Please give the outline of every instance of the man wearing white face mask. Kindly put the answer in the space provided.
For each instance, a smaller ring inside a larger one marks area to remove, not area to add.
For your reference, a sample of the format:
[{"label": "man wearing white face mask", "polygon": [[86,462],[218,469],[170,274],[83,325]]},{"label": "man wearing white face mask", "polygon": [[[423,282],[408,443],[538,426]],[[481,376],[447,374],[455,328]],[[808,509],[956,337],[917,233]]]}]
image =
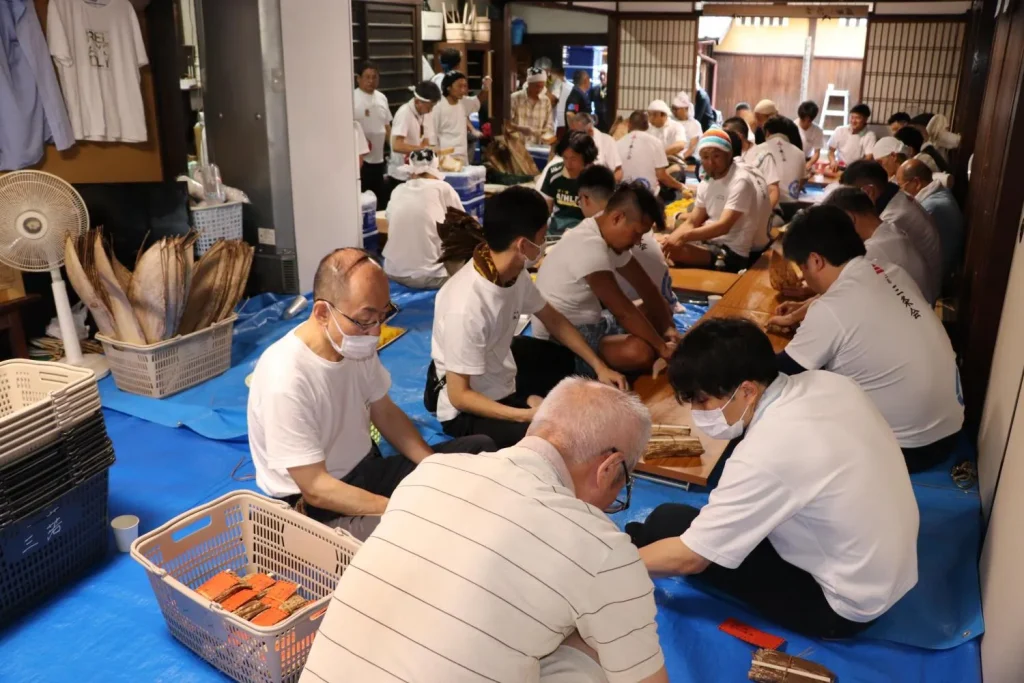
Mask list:
[{"label": "man wearing white face mask", "polygon": [[[483,232],[474,230],[477,239],[483,238],[465,265],[441,288],[436,299],[431,350],[432,362],[428,370],[424,402],[429,411],[436,413],[446,434],[456,437],[477,434],[489,435],[500,448],[509,447],[523,438],[542,398],[562,379],[575,373],[576,357],[581,358],[603,383],[626,389],[625,377],[607,367],[576,328],[543,297],[525,269],[544,256],[547,210],[545,198],[533,188],[512,187],[486,201]],[[521,315],[536,315],[561,345],[545,340],[514,335]]]},{"label": "man wearing white face mask", "polygon": [[[495,449],[492,441],[484,437],[457,440],[433,447],[426,444],[409,418],[387,397],[391,378],[376,355],[381,325],[395,310],[384,271],[361,250],[348,248],[334,251],[321,261],[314,279],[314,305],[309,319],[269,347],[259,359],[253,377],[248,404],[249,441],[259,487],[268,495],[285,500],[318,521],[348,530],[363,540],[374,530],[396,485],[433,451],[475,453]],[[383,458],[370,438],[370,420],[401,455]]]},{"label": "man wearing white face mask", "polygon": [[817,371],[791,376],[779,373],[770,340],[754,323],[741,319],[710,319],[689,330],[669,364],[668,375],[678,400],[690,403],[695,426],[716,439],[744,437],[726,463],[719,483],[702,510],[679,504],[662,504],[643,522],[625,526],[652,576],[695,575],[695,583],[734,597],[784,627],[811,637],[846,638],[862,631],[916,585],[919,514],[910,480],[898,445],[884,418],[854,381],[833,373]]}]

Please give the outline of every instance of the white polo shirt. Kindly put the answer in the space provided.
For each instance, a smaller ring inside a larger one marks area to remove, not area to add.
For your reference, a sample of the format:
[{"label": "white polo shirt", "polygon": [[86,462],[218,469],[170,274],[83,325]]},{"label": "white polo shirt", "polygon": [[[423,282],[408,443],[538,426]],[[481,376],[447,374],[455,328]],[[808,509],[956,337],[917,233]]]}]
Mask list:
[{"label": "white polo shirt", "polygon": [[598,150],[598,155],[595,163],[606,166],[614,172],[622,166],[622,161],[617,148],[617,141],[611,136],[595,128],[593,131],[593,139]]},{"label": "white polo shirt", "polygon": [[389,238],[383,250],[385,272],[390,276],[405,277],[442,277],[446,275],[444,265],[438,262],[442,252],[441,240],[436,225],[444,221],[448,208],[464,209],[457,192],[445,181],[432,178],[414,178],[395,187],[386,210]]},{"label": "white polo shirt", "polygon": [[858,256],[846,264],[839,277],[825,293],[811,305],[795,336],[784,351],[796,362],[809,370],[822,368],[854,379],[874,402],[891,427],[900,445],[909,448],[929,445],[960,430],[963,422],[963,406],[955,355],[942,325],[909,275],[896,265],[885,269]]},{"label": "white polo shirt", "polygon": [[914,281],[929,304],[934,304],[937,294],[923,258],[906,235],[900,231],[892,223],[882,222],[873,235],[865,241],[868,260],[879,263],[896,265],[903,269]]},{"label": "white polo shirt", "polygon": [[[669,272],[668,264],[661,248],[652,231],[643,235],[641,243],[630,250],[631,255],[636,259],[655,286],[665,294],[664,284]],[[620,274],[616,271],[615,276],[620,287],[627,297],[634,301],[638,300],[640,296],[629,282]],[[670,281],[667,288],[671,289]]]},{"label": "white polo shirt", "polygon": [[724,568],[735,569],[766,537],[783,560],[813,575],[835,613],[849,620],[864,623],[883,614],[916,584],[919,513],[903,456],[885,421],[861,390],[850,379],[826,372],[807,372],[789,378],[782,374],[765,393],[751,426],[725,465],[718,485],[711,493],[708,503],[680,539],[693,551]]},{"label": "white polo shirt", "polygon": [[453,105],[444,97],[435,105],[430,115],[433,120],[433,125],[437,138],[437,144],[440,149],[455,148],[453,155],[459,158],[464,162],[468,160],[468,146],[467,139],[469,114],[479,111],[481,103],[477,97],[471,97],[467,95]]},{"label": "white polo shirt", "polygon": [[[609,683],[634,683],[653,675],[665,665],[657,634],[654,588],[635,547],[603,512],[577,499],[565,464],[551,443],[529,436],[514,447],[486,455],[436,454],[423,461],[396,489],[375,533],[365,542],[340,581],[306,661],[301,683],[336,683],[385,681],[538,682],[544,661],[574,629],[595,649]],[[565,680],[578,681],[596,679],[570,675]]]},{"label": "white polo shirt", "polygon": [[[575,325],[593,324],[601,320],[603,306],[586,281],[586,277],[593,273],[607,271],[614,273],[633,259],[630,250],[618,255],[606,243],[594,218],[587,218],[565,233],[556,247],[547,254],[537,274],[537,286],[543,298]],[[534,321],[534,336],[548,339],[548,332],[536,317]]]},{"label": "white polo shirt", "polygon": [[750,173],[734,161],[726,175],[719,179],[707,177],[701,180],[697,189],[695,201],[695,208],[704,208],[707,212],[710,220],[718,220],[728,208],[743,214],[727,234],[710,240],[712,244],[724,245],[740,256],[749,256],[751,247],[760,228],[766,227],[760,224],[759,207],[759,193],[758,188]]},{"label": "white polo shirt", "polygon": [[[393,149],[395,137],[403,137],[408,144],[419,144],[422,140],[426,140],[432,144],[436,144],[437,140],[436,133],[433,126],[433,117],[420,115],[415,108],[415,98],[400,107],[396,113],[391,127],[391,143]],[[392,152],[389,162],[388,174],[400,181],[408,180],[408,174],[397,169],[405,163],[405,153]]]},{"label": "white polo shirt", "polygon": [[849,165],[873,153],[874,145],[877,139],[875,134],[864,128],[860,133],[854,134],[848,125],[836,128],[829,141],[829,148],[837,150],[837,159]]},{"label": "white polo shirt", "polygon": [[660,168],[667,168],[668,162],[664,147],[659,139],[643,131],[633,131],[624,136],[615,143],[622,162],[623,182],[629,182],[635,180],[641,180],[656,196],[660,189],[656,171]]},{"label": "white polo shirt", "polygon": [[[431,354],[439,381],[444,379],[448,370],[469,376],[471,389],[493,400],[501,400],[515,392],[517,367],[511,351],[511,344],[520,315],[532,315],[547,305],[528,273],[523,271],[511,287],[503,287],[489,281],[476,270],[471,261],[447,281],[437,294],[431,344]],[[437,411],[438,420],[444,422],[454,419],[460,412],[450,403],[446,385],[440,392]]]},{"label": "white polo shirt", "polygon": [[800,132],[804,154],[807,159],[811,158],[816,150],[823,149],[825,145],[823,131],[818,125],[812,122],[811,126],[806,130],[798,124],[797,126]]},{"label": "white polo shirt", "polygon": [[783,135],[775,135],[754,148],[758,154],[763,154],[772,158],[775,174],[779,181],[780,202],[792,203],[797,201],[800,193],[800,183],[806,176],[806,160],[802,149],[796,147]]},{"label": "white polo shirt", "polygon": [[370,152],[363,161],[378,164],[384,161],[384,152],[386,132],[386,125],[392,121],[392,116],[386,96],[376,90],[370,95],[357,87],[353,94],[354,119],[362,128],[370,147]]},{"label": "white polo shirt", "polygon": [[941,289],[942,272],[942,252],[940,235],[933,219],[914,198],[902,191],[898,191],[879,215],[881,220],[892,224],[907,236],[924,260],[929,277],[930,287],[925,291],[934,292],[937,296]]},{"label": "white polo shirt", "polygon": [[390,386],[390,376],[376,354],[368,359],[331,362],[317,355],[297,336],[293,330],[266,349],[257,362],[250,389],[247,411],[249,442],[259,488],[269,496],[284,497],[300,493],[299,487],[286,470],[290,468],[324,462],[329,473],[341,480],[369,453],[371,447],[369,406],[386,395]]}]

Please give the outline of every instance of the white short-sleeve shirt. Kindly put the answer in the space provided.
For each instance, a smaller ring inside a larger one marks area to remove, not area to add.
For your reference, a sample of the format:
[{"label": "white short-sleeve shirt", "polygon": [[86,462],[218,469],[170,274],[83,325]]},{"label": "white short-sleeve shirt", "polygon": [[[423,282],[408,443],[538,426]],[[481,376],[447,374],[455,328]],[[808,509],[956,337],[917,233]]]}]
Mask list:
[{"label": "white short-sleeve shirt", "polygon": [[361,125],[370,147],[370,151],[364,160],[367,163],[379,164],[384,161],[384,153],[386,133],[386,127],[392,120],[392,116],[386,96],[378,91],[367,93],[356,87],[353,97],[354,115],[355,121]]},{"label": "white short-sleeve shirt", "polygon": [[[668,274],[668,265],[663,252],[652,231],[643,235],[640,245],[632,247],[630,252],[637,261],[654,284],[664,293],[663,285]],[[641,298],[633,287],[620,273],[616,272],[615,277],[620,287],[627,297],[634,301]]]},{"label": "white short-sleeve shirt", "polygon": [[879,214],[881,220],[892,224],[909,238],[924,260],[930,285],[926,291],[934,292],[937,296],[941,288],[941,280],[943,275],[941,240],[938,230],[933,219],[914,198],[902,191],[897,191]]},{"label": "white short-sleeve shirt", "polygon": [[356,121],[354,124],[354,139],[356,155],[358,157],[363,157],[369,154],[370,148],[368,141],[360,124]]},{"label": "white short-sleeve shirt", "polygon": [[[607,271],[613,273],[628,264],[632,257],[630,250],[618,255],[605,241],[594,218],[587,218],[565,233],[555,248],[550,249],[537,274],[537,286],[544,298],[556,309],[575,325],[593,324],[601,320],[602,304],[585,279],[593,273]],[[547,333],[535,318],[535,336],[547,339]]]},{"label": "white short-sleeve shirt", "polygon": [[[634,545],[601,511],[575,498],[567,468],[551,443],[529,436],[514,447],[489,454],[436,454],[423,461],[396,489],[376,531],[363,545],[340,581],[306,661],[301,683],[375,683],[394,680],[464,683],[481,681],[538,682],[547,657],[556,652],[567,634],[576,631],[595,648],[600,664],[595,674],[610,683],[636,683],[658,672],[665,665],[658,639],[653,585]],[[563,661],[562,680],[577,683],[596,679]]]},{"label": "white short-sleeve shirt", "polygon": [[807,159],[811,158],[816,150],[822,149],[825,145],[823,131],[818,125],[812,122],[809,128],[805,130],[802,126],[798,125],[803,145],[802,145],[805,156]]},{"label": "white short-sleeve shirt", "polygon": [[464,161],[468,161],[468,144],[467,139],[469,114],[479,110],[479,98],[466,96],[453,105],[444,97],[435,105],[430,115],[433,120],[433,125],[437,138],[438,147],[442,149],[455,148],[453,155]]},{"label": "white short-sleeve shirt", "polygon": [[[469,376],[471,389],[493,400],[500,400],[515,392],[517,367],[511,351],[511,344],[520,315],[532,315],[547,305],[528,273],[523,271],[511,287],[504,287],[491,282],[478,272],[471,261],[444,284],[436,296],[431,349],[438,379],[443,380],[450,371]],[[454,419],[460,412],[450,403],[446,385],[438,398],[437,417],[442,423]]]},{"label": "white short-sleeve shirt", "polygon": [[865,157],[872,154],[875,143],[877,139],[875,134],[865,128],[860,133],[854,134],[849,125],[836,128],[829,142],[829,147],[837,151],[837,159],[848,165]]},{"label": "white short-sleeve shirt", "polygon": [[383,250],[385,271],[389,276],[404,277],[443,277],[446,273],[444,265],[438,262],[442,251],[441,239],[436,225],[443,222],[448,208],[464,209],[457,192],[446,181],[430,178],[414,178],[397,186],[392,193],[386,212],[388,222],[389,238]]},{"label": "white short-sleeve shirt", "polygon": [[698,185],[694,207],[706,209],[710,220],[718,220],[728,208],[743,214],[727,234],[713,239],[711,243],[726,246],[740,256],[749,256],[757,231],[765,226],[760,225],[758,189],[750,174],[735,161],[725,176],[719,179],[705,178]]},{"label": "white short-sleeve shirt", "polygon": [[622,161],[623,181],[628,182],[635,180],[642,181],[656,196],[660,189],[656,171],[660,168],[667,168],[668,162],[664,147],[659,139],[643,131],[632,131],[616,142],[617,150]]},{"label": "white short-sleeve shirt", "polygon": [[901,446],[910,448],[928,445],[959,431],[963,423],[964,411],[958,371],[950,341],[941,323],[910,276],[898,266],[883,267],[859,256],[846,264],[839,277],[824,295],[812,303],[794,338],[784,352],[802,367],[812,370],[822,368],[854,379],[873,401],[887,421]]},{"label": "white short-sleeve shirt", "polygon": [[274,497],[284,497],[300,493],[300,489],[288,472],[289,468],[324,462],[328,472],[337,479],[344,478],[369,452],[371,447],[369,406],[386,395],[390,386],[390,376],[376,354],[365,360],[344,359],[339,362],[331,362],[314,353],[292,330],[264,351],[256,364],[247,405],[249,442],[256,472],[256,481],[263,492]]},{"label": "white short-sleeve shirt", "polygon": [[[403,137],[406,143],[415,145],[425,140],[436,145],[437,140],[433,117],[429,115],[420,115],[415,108],[415,100],[411,100],[399,108],[394,117],[391,130],[391,143],[393,148],[396,137]],[[405,153],[392,152],[389,163],[388,170],[389,175],[399,180],[408,180],[408,174],[398,170],[398,167],[405,164]]]},{"label": "white short-sleeve shirt", "polygon": [[669,117],[663,127],[659,128],[651,124],[647,132],[661,141],[662,145],[665,149],[678,142],[685,142],[687,139],[685,130],[681,123]]},{"label": "white short-sleeve shirt", "polygon": [[703,130],[699,121],[691,117],[683,121],[678,121],[682,126],[688,143],[691,142],[693,138],[700,138],[703,133]]},{"label": "white short-sleeve shirt", "polygon": [[802,149],[798,148],[788,141],[787,137],[778,135],[770,138],[763,143],[755,147],[759,154],[767,155],[773,159],[774,173],[778,179],[780,195],[779,201],[792,203],[798,200],[800,192],[800,183],[806,176],[806,159]]},{"label": "white short-sleeve shirt", "polygon": [[884,419],[860,389],[846,377],[816,370],[789,377],[781,375],[767,391],[741,443],[726,463],[720,481],[701,512],[681,538],[688,548],[724,568],[735,569],[766,537],[783,560],[813,575],[835,613],[851,621],[867,622],[883,614],[916,584],[919,513],[902,453]]},{"label": "white short-sleeve shirt", "polygon": [[[744,163],[737,162],[740,166],[740,171],[748,175],[755,189],[756,198],[755,207],[750,216],[751,226],[751,252],[763,251],[770,244],[770,223],[773,213],[773,208],[769,192],[769,185],[778,182],[773,158],[766,154],[763,159],[761,169],[753,167]],[[767,178],[761,172],[762,168],[769,174]]]},{"label": "white short-sleeve shirt", "polygon": [[595,163],[603,165],[614,171],[622,167],[622,163],[617,146],[616,141],[613,137],[595,128],[593,131],[593,139],[598,150],[598,155]]},{"label": "white short-sleeve shirt", "polygon": [[908,273],[918,286],[928,303],[933,304],[938,294],[923,258],[909,238],[891,223],[882,222],[872,236],[865,241],[866,257],[871,261],[883,264],[892,264],[898,266]]}]

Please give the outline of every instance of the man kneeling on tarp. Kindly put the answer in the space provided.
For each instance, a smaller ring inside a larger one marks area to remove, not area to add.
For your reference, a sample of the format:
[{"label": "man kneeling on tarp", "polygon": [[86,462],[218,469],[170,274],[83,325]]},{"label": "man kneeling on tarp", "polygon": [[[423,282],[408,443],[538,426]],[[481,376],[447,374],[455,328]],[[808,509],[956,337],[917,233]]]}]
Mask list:
[{"label": "man kneeling on tarp", "polygon": [[847,638],[865,629],[916,584],[919,513],[901,450],[884,418],[854,381],[831,372],[813,371],[790,377],[778,371],[770,340],[753,322],[736,319],[711,319],[693,328],[682,340],[669,365],[668,376],[679,400],[691,403],[694,425],[716,440],[744,437],[726,463],[719,483],[703,510],[671,502],[657,507],[645,522],[627,524],[626,530],[641,549],[641,556],[652,575],[699,575],[695,580],[736,598],[786,628],[812,637]]}]

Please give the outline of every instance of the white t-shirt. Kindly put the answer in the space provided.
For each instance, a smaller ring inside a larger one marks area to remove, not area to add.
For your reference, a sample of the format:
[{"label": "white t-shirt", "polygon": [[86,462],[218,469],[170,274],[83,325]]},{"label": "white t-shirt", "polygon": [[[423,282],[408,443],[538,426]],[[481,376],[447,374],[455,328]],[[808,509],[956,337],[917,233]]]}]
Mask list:
[{"label": "white t-shirt", "polygon": [[444,265],[438,262],[442,252],[441,239],[438,233],[437,224],[443,222],[448,208],[464,209],[457,192],[446,181],[430,178],[413,178],[394,188],[386,212],[388,223],[389,238],[383,250],[385,272],[390,276],[401,277],[443,277],[446,273]]},{"label": "white t-shirt", "polygon": [[751,252],[762,251],[767,248],[771,240],[770,233],[770,223],[773,213],[773,208],[769,192],[769,184],[778,182],[773,157],[765,154],[761,167],[768,175],[767,179],[761,170],[744,163],[736,162],[740,167],[740,171],[747,174],[754,186],[756,197],[755,208],[751,214],[751,220],[753,224],[751,246]]},{"label": "white t-shirt", "polygon": [[913,197],[899,190],[891,199],[879,216],[882,221],[892,223],[896,228],[907,236],[924,260],[931,284],[928,289],[922,291],[934,292],[936,297],[940,291],[943,271],[942,260],[941,239],[933,219]]},{"label": "white t-shirt", "polygon": [[908,237],[891,223],[883,222],[878,227],[873,235],[865,241],[866,253],[868,260],[882,264],[891,264],[899,266],[913,279],[929,304],[934,304],[938,292],[933,289],[933,285],[923,258]]},{"label": "white t-shirt", "polygon": [[685,131],[681,123],[668,117],[664,126],[659,128],[651,124],[646,132],[660,140],[663,146],[666,150],[670,146],[680,141],[685,142],[687,139]]},{"label": "white t-shirt", "polygon": [[354,115],[355,121],[361,125],[370,147],[370,152],[364,162],[378,164],[384,162],[384,154],[386,131],[386,125],[392,121],[392,116],[386,96],[377,90],[369,94],[356,87],[353,94]]},{"label": "white t-shirt", "polygon": [[797,201],[800,193],[800,183],[806,176],[806,159],[802,150],[793,145],[785,136],[774,136],[754,148],[760,154],[764,154],[773,159],[774,170],[779,183],[780,201],[789,203]]},{"label": "white t-shirt", "polygon": [[643,131],[633,131],[624,136],[615,143],[622,162],[623,176],[623,182],[639,180],[645,183],[656,196],[660,189],[657,177],[656,170],[660,168],[667,168],[668,162],[664,147],[659,139]]},{"label": "white t-shirt", "polygon": [[839,277],[824,295],[812,303],[794,338],[784,352],[806,369],[824,369],[853,378],[874,402],[891,427],[901,447],[919,447],[933,443],[960,430],[963,422],[963,407],[955,355],[942,325],[909,275],[897,266],[883,267],[859,256],[846,264]]},{"label": "white t-shirt", "polygon": [[[587,218],[565,233],[556,248],[549,250],[537,274],[537,287],[545,299],[575,325],[593,324],[601,320],[602,304],[584,278],[591,274],[604,271],[615,272],[629,263],[632,258],[630,250],[618,255],[606,243],[594,218]],[[539,320],[534,319],[534,335],[540,338],[548,338],[548,333]]]},{"label": "white t-shirt", "polygon": [[354,133],[355,151],[357,157],[362,157],[370,152],[369,144],[363,130],[358,122],[354,122]]},{"label": "white t-shirt", "polygon": [[[695,137],[699,139],[703,133],[703,130],[699,121],[691,117],[683,121],[677,121],[683,128],[686,140],[689,144]],[[694,154],[696,154],[696,150],[694,147]]]},{"label": "white t-shirt", "polygon": [[[396,137],[403,137],[406,143],[415,145],[425,139],[432,144],[437,144],[437,137],[434,128],[432,115],[421,116],[415,108],[415,98],[400,107],[396,113],[391,127],[391,144],[393,149]],[[392,151],[387,173],[398,180],[407,180],[409,174],[398,171],[398,167],[404,165],[406,154]]]},{"label": "white t-shirt", "polygon": [[829,148],[837,150],[837,159],[849,165],[873,153],[873,149],[876,142],[876,135],[865,128],[855,135],[849,125],[836,128],[829,142]]},{"label": "white t-shirt", "polygon": [[[439,381],[444,379],[448,370],[469,376],[471,389],[493,400],[500,400],[515,392],[517,367],[511,351],[511,344],[520,315],[531,315],[541,310],[547,303],[525,270],[511,287],[504,287],[491,282],[479,273],[473,263],[469,263],[449,279],[437,294],[431,344],[431,354]],[[440,391],[436,416],[441,423],[454,419],[460,412],[450,403],[446,386]]]},{"label": "white t-shirt", "polygon": [[568,95],[573,91],[573,85],[566,81],[562,80],[552,89],[552,93],[559,98],[554,113],[553,124],[556,132],[558,128],[566,126],[565,115]]},{"label": "white t-shirt", "polygon": [[442,149],[455,148],[453,155],[464,161],[468,161],[467,127],[469,114],[478,111],[480,107],[479,98],[466,96],[453,105],[444,97],[435,105],[431,113],[433,120],[433,126],[437,136],[438,147]]},{"label": "white t-shirt", "polygon": [[695,208],[705,208],[710,220],[718,220],[728,208],[743,214],[727,234],[709,241],[714,244],[724,245],[740,256],[749,256],[753,244],[759,230],[767,226],[760,224],[759,197],[758,188],[751,174],[739,164],[734,162],[725,176],[717,180],[709,177],[702,179],[698,186],[695,201]]},{"label": "white t-shirt", "polygon": [[390,386],[390,376],[376,354],[365,360],[328,361],[317,355],[292,331],[266,349],[258,361],[253,376],[247,407],[249,442],[259,487],[268,495],[281,498],[301,492],[286,469],[324,462],[329,473],[336,478],[343,479],[369,452],[371,447],[369,405],[385,397]]},{"label": "white t-shirt", "polygon": [[809,128],[805,130],[798,123],[798,127],[802,141],[804,154],[807,159],[811,158],[816,150],[821,150],[824,146],[824,137],[822,129],[816,124],[812,122]]},{"label": "white t-shirt", "polygon": [[598,155],[595,163],[603,165],[612,170],[613,172],[622,166],[622,161],[620,157],[617,145],[617,141],[611,136],[595,128],[593,131],[593,139],[598,150]]},{"label": "white t-shirt", "polygon": [[127,0],[111,0],[95,4],[80,0],[50,0],[47,17],[47,41],[58,72],[75,138],[79,140],[132,142],[147,142],[147,130],[141,90],[140,68],[149,64],[135,9]]},{"label": "white t-shirt", "polygon": [[813,575],[833,610],[846,619],[863,623],[882,615],[917,583],[917,544],[919,513],[904,459],[884,419],[851,380],[828,372],[806,372],[792,377],[780,376],[766,392],[753,422],[725,466],[718,486],[710,493],[710,500],[680,539],[693,551],[724,568],[735,569],[765,537],[783,560]]},{"label": "white t-shirt", "polygon": [[[663,292],[662,286],[668,274],[668,265],[663,252],[652,231],[643,235],[641,243],[632,248],[630,252],[650,278],[656,287]],[[616,272],[615,277],[620,287],[629,299],[635,301],[641,298],[633,287],[620,273]]]}]

